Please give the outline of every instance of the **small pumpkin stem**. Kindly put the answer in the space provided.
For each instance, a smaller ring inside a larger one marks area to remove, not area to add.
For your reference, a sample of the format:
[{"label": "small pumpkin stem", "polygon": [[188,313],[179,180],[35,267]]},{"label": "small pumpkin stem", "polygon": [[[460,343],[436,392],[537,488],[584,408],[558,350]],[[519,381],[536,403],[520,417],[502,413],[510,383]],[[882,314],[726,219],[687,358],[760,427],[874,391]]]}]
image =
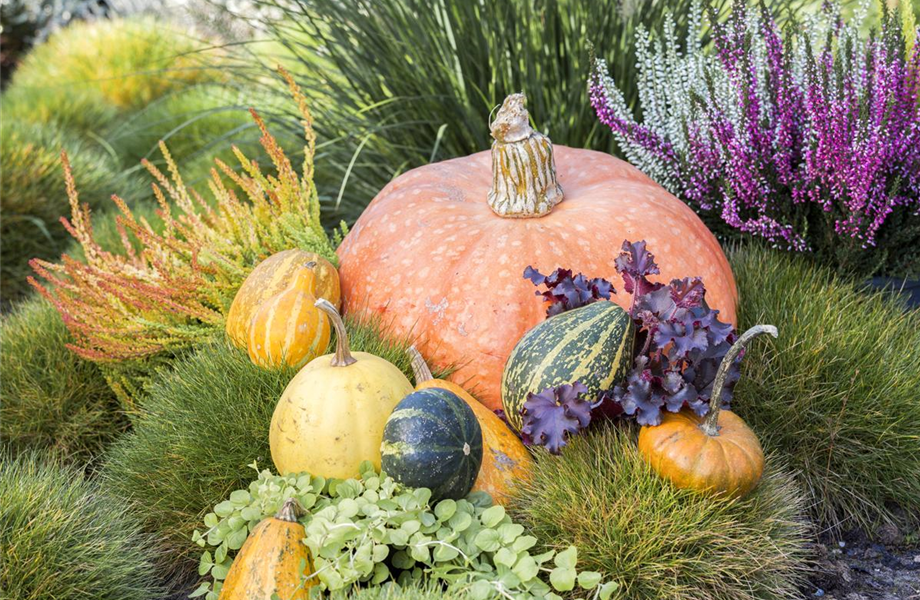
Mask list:
[{"label": "small pumpkin stem", "polygon": [[331,321],[336,332],[336,352],[331,362],[331,366],[348,366],[357,362],[350,352],[348,339],[346,329],[342,318],[334,305],[324,298],[321,298],[315,301],[315,306],[327,314]]},{"label": "small pumpkin stem", "polygon": [[279,511],[275,514],[275,518],[283,521],[292,522],[297,522],[299,518],[303,516],[305,512],[299,501],[295,498],[288,498],[283,504]]},{"label": "small pumpkin stem", "polygon": [[416,384],[417,385],[423,382],[429,381],[435,379],[429,367],[420,353],[412,344],[406,351],[409,355],[411,360],[411,364]]},{"label": "small pumpkin stem", "polygon": [[756,325],[741,334],[727,352],[720,364],[714,379],[713,389],[710,401],[710,411],[700,426],[704,433],[711,436],[719,436],[718,418],[721,408],[721,397],[729,369],[740,353],[752,339],[760,335],[768,333],[774,337],[778,337],[778,329],[772,325]]},{"label": "small pumpkin stem", "polygon": [[488,197],[488,202],[493,211],[502,217],[517,218],[539,217],[549,213],[563,198],[563,191],[557,182],[552,143],[547,136],[533,130],[530,126],[525,95],[519,93],[507,96],[491,126],[491,134],[494,139],[491,149],[493,182]]}]

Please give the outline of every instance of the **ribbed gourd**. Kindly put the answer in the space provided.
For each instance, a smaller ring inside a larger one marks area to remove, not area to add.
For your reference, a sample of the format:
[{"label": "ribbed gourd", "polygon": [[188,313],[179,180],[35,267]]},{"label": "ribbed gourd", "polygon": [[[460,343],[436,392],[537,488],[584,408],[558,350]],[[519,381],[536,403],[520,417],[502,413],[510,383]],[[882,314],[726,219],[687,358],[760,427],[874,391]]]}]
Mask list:
[{"label": "ribbed gourd", "polygon": [[266,518],[253,528],[234,560],[221,588],[219,600],[271,600],[274,594],[286,600],[308,600],[309,588],[319,582],[314,576],[314,567],[310,551],[302,541],[306,534],[304,526],[297,521],[301,513],[296,500],[292,498],[285,501],[281,508],[275,516]]},{"label": "ribbed gourd", "polygon": [[442,388],[432,387],[412,392],[398,403],[386,423],[381,446],[381,469],[400,483],[409,487],[424,487],[431,490],[433,503],[444,499],[462,499],[469,493],[478,476],[483,456],[483,438],[481,428],[471,408],[455,394]]},{"label": "ribbed gourd", "polygon": [[257,265],[244,281],[234,298],[226,317],[226,331],[230,339],[237,347],[247,348],[250,336],[249,327],[256,312],[263,302],[291,288],[299,272],[305,269],[312,271],[313,275],[312,289],[308,290],[315,298],[325,298],[338,308],[341,302],[341,293],[338,273],[335,268],[329,261],[317,254],[297,249],[289,249],[272,255]]},{"label": "ribbed gourd", "polygon": [[529,330],[519,341],[510,354],[502,376],[502,398],[505,417],[512,426],[520,431],[523,423],[521,413],[529,393],[539,393],[551,387],[579,382],[586,386],[588,397],[596,397],[598,393],[609,389],[626,377],[633,361],[634,325],[629,315],[616,304],[606,301],[600,301],[550,317]]},{"label": "ribbed gourd", "polygon": [[773,325],[757,325],[743,333],[727,352],[718,369],[714,380],[709,412],[704,418],[687,409],[675,413],[665,412],[660,425],[642,427],[638,440],[639,452],[660,476],[669,480],[676,486],[706,493],[723,494],[729,497],[743,497],[754,489],[762,476],[765,461],[762,448],[756,435],[737,414],[721,408],[721,397],[729,367],[736,359],[746,344],[754,337],[766,333],[776,337],[779,333]]},{"label": "ribbed gourd", "polygon": [[290,288],[264,301],[256,310],[249,328],[248,354],[253,363],[262,367],[277,368],[284,364],[294,367],[300,367],[326,351],[331,337],[331,325],[327,316],[315,305],[316,299],[313,295],[315,270],[308,268],[297,271]]},{"label": "ribbed gourd", "polygon": [[416,390],[439,388],[453,393],[463,400],[472,410],[478,421],[483,436],[483,454],[482,463],[471,491],[483,491],[489,493],[497,504],[505,504],[509,490],[515,483],[530,478],[533,465],[533,460],[530,453],[518,437],[498,416],[456,383],[442,379],[434,378],[429,367],[415,347],[413,346],[408,349],[416,383]]},{"label": "ribbed gourd", "polygon": [[366,460],[380,468],[380,446],[386,421],[399,401],[412,392],[412,384],[398,368],[384,359],[368,353],[350,351],[344,322],[335,307],[323,298],[315,303],[330,319],[336,332],[336,353],[317,357],[302,368],[285,389],[273,413],[269,437],[272,460],[280,474],[306,471],[316,476],[346,478],[358,476],[360,463]]}]

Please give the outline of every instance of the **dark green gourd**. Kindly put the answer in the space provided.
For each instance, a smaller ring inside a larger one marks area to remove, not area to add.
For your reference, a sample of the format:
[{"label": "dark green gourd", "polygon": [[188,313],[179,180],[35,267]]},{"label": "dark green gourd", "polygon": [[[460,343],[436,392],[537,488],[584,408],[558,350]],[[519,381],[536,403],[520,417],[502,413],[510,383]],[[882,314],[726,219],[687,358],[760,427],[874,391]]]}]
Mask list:
[{"label": "dark green gourd", "polygon": [[465,497],[470,491],[478,475],[483,455],[482,431],[474,412],[461,398],[446,389],[430,388],[413,392],[398,403],[385,425],[381,447],[381,469],[401,484],[413,487],[425,487],[432,490],[432,501],[448,498],[457,499]]}]

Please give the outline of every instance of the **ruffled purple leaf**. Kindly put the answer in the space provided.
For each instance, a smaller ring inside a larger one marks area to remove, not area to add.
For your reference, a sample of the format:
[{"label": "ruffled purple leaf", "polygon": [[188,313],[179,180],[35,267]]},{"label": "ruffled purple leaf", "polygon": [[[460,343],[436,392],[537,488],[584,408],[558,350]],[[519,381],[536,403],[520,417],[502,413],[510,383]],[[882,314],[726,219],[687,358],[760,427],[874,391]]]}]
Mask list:
[{"label": "ruffled purple leaf", "polygon": [[646,249],[645,240],[633,243],[627,241],[623,242],[620,255],[615,259],[615,265],[624,282],[624,288],[626,292],[639,297],[662,287],[662,284],[649,282],[646,276],[660,273],[659,269],[654,260],[654,256]]},{"label": "ruffled purple leaf", "polygon": [[551,454],[559,454],[570,436],[576,435],[588,426],[591,421],[592,404],[582,397],[588,392],[586,386],[578,382],[570,385],[564,384],[554,388],[548,388],[537,394],[529,393],[522,410],[523,422],[522,433],[529,439],[531,444],[544,446]]},{"label": "ruffled purple leaf", "polygon": [[557,269],[548,276],[542,274],[530,265],[524,270],[524,278],[528,279],[536,286],[545,286],[547,290],[541,292],[537,290],[536,295],[543,297],[545,302],[549,303],[547,310],[547,317],[587,305],[600,300],[609,300],[615,290],[610,282],[602,278],[589,279],[581,273],[575,274],[569,269]]}]

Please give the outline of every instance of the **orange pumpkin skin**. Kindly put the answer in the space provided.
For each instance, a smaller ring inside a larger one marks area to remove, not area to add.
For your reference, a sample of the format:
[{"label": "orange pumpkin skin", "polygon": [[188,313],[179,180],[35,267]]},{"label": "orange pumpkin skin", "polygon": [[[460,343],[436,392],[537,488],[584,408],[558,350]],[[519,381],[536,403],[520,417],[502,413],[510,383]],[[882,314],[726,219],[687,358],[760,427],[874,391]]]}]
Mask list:
[{"label": "orange pumpkin skin", "polygon": [[632,166],[604,153],[555,146],[557,180],[565,197],[549,214],[538,218],[504,218],[494,214],[486,200],[492,186],[489,151],[414,169],[391,182],[373,200],[338,249],[345,310],[374,310],[392,322],[396,333],[417,336],[416,344],[430,364],[440,367],[459,366],[450,379],[465,384],[489,409],[501,408],[500,383],[504,364],[521,335],[545,318],[545,307],[531,282],[522,277],[527,265],[547,274],[559,266],[610,280],[620,292],[612,299],[628,310],[631,296],[623,292],[614,262],[622,242],[646,240],[660,268],[659,281],[700,275],[706,283],[708,305],[721,310],[720,318],[735,324],[737,293],[730,267],[716,239],[691,209]]},{"label": "orange pumpkin skin", "polygon": [[[316,254],[296,249],[291,249],[274,254],[257,265],[244,281],[237,293],[227,314],[226,329],[228,336],[235,345],[241,348],[246,348],[249,341],[249,327],[256,312],[261,304],[291,287],[297,274],[304,269],[310,269],[314,272],[311,292],[316,298],[323,297],[338,307],[341,301],[341,292],[338,274],[334,266],[327,260]],[[311,262],[316,264],[312,267],[308,266]]]},{"label": "orange pumpkin skin", "polygon": [[292,600],[309,600],[309,589],[319,581],[314,577],[301,584],[301,560],[306,562],[305,575],[314,574],[314,567],[310,551],[302,542],[306,534],[304,526],[297,521],[292,507],[286,502],[277,516],[265,518],[251,532],[234,560],[221,589],[219,600],[270,600],[273,594],[277,593],[279,597]]},{"label": "orange pumpkin skin", "polygon": [[660,425],[641,428],[638,440],[639,451],[657,473],[679,487],[705,492],[724,493],[731,497],[741,497],[749,493],[757,484],[762,476],[764,465],[764,455],[757,437],[741,418],[731,411],[721,410],[718,415],[719,433],[715,436],[708,435],[700,427],[705,419],[686,409],[676,413],[665,412]]},{"label": "orange pumpkin skin", "polygon": [[279,294],[262,302],[256,311],[249,328],[248,352],[251,360],[256,365],[268,368],[277,368],[284,364],[296,367],[302,366],[314,358],[326,352],[331,336],[331,325],[325,314],[314,306],[316,299],[307,290],[313,287],[313,271],[304,270],[298,273],[292,286]]}]

